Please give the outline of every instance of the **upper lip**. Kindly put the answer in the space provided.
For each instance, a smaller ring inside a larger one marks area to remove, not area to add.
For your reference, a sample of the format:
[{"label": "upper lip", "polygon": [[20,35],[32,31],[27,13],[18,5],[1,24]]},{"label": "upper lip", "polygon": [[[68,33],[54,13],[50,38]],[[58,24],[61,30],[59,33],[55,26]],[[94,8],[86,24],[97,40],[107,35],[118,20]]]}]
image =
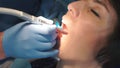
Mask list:
[{"label": "upper lip", "polygon": [[62,28],[65,29],[66,29],[66,24],[62,23]]}]

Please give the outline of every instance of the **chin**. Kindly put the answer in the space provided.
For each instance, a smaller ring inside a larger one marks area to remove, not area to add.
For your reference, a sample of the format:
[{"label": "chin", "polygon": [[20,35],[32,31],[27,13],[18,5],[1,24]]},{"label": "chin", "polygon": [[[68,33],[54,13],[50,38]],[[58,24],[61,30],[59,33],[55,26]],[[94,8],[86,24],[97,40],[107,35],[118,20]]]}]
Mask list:
[{"label": "chin", "polygon": [[62,42],[63,40],[60,42],[59,53],[58,57],[62,60],[67,61],[75,60],[75,58],[73,57],[76,57],[71,55],[73,55],[73,50],[69,49],[71,47],[67,44],[69,43],[64,42],[66,41]]}]

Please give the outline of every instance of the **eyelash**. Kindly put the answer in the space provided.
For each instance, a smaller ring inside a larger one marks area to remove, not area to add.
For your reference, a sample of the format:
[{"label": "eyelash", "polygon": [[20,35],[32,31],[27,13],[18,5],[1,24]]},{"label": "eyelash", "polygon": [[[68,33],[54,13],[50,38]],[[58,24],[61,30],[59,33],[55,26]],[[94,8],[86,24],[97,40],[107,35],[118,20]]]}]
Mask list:
[{"label": "eyelash", "polygon": [[[94,10],[95,9],[91,9],[91,11],[95,16],[100,17],[99,13]],[[74,0],[77,1],[81,1],[79,0]],[[100,0],[98,0],[98,1],[99,1]]]},{"label": "eyelash", "polygon": [[100,16],[95,10],[91,9],[91,11],[95,16],[100,17]]}]

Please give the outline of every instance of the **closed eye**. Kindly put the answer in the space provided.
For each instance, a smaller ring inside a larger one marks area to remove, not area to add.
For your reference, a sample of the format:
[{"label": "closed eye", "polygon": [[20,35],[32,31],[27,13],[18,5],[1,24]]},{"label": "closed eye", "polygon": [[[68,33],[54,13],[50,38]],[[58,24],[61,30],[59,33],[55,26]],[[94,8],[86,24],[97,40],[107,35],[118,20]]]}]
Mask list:
[{"label": "closed eye", "polygon": [[95,10],[91,9],[91,11],[95,16],[100,17],[100,16]]}]

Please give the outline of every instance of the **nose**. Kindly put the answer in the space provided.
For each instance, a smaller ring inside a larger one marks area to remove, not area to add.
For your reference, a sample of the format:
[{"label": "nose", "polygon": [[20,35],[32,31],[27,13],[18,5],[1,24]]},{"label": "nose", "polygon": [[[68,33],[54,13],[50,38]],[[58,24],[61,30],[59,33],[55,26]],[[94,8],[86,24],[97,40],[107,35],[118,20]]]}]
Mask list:
[{"label": "nose", "polygon": [[68,12],[70,12],[70,14],[74,17],[80,16],[79,15],[80,11],[79,13],[80,7],[79,9],[77,4],[76,3],[78,2],[72,2],[74,3],[70,3],[68,6]]},{"label": "nose", "polygon": [[69,13],[75,17],[77,17],[85,11],[86,11],[87,7],[88,9],[89,0],[83,0],[79,1],[73,2],[68,5],[68,12],[71,12]]}]

